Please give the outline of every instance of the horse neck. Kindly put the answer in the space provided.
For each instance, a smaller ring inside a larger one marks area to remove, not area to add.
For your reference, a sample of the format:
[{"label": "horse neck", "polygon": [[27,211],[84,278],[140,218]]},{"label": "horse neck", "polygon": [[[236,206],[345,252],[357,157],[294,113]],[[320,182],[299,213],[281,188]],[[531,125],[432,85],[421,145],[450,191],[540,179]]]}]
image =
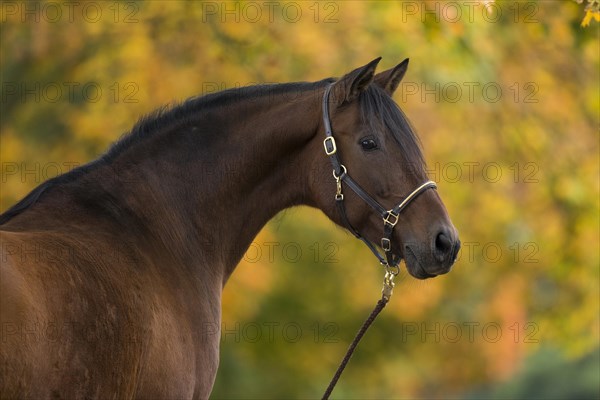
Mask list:
[{"label": "horse neck", "polygon": [[125,152],[112,163],[111,170],[119,171],[115,186],[108,191],[117,193],[161,246],[168,249],[173,256],[193,263],[193,268],[220,268],[219,274],[225,282],[260,229],[279,211],[294,205],[311,203],[306,195],[310,169],[315,157],[314,138],[320,123],[320,101],[317,87],[291,99],[288,95],[269,95],[245,101],[241,100],[227,107],[197,115],[181,127],[154,134]]}]

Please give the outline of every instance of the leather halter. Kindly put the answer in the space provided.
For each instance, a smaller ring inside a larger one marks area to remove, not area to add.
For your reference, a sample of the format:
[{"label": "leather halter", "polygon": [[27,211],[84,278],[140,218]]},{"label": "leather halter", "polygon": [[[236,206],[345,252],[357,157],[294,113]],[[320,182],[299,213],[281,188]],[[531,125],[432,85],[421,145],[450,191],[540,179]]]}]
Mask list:
[{"label": "leather halter", "polygon": [[[432,181],[425,182],[414,190],[392,209],[387,210],[361,187],[349,174],[347,168],[341,163],[337,153],[337,148],[331,124],[329,109],[329,98],[333,84],[330,84],[325,90],[322,103],[323,120],[326,136],[323,142],[326,155],[330,158],[333,169],[333,176],[336,182],[337,191],[335,197],[337,208],[346,227],[353,233],[355,237],[363,241],[378,259],[381,264],[388,267],[397,267],[401,260],[401,256],[395,256],[391,249],[391,240],[394,228],[399,220],[399,215],[412,200],[428,189],[437,189],[437,184]],[[344,183],[372,208],[379,214],[383,221],[384,227],[381,244],[385,257],[380,254],[374,244],[360,234],[349,221],[344,204],[344,196],[342,192],[342,183]]]}]

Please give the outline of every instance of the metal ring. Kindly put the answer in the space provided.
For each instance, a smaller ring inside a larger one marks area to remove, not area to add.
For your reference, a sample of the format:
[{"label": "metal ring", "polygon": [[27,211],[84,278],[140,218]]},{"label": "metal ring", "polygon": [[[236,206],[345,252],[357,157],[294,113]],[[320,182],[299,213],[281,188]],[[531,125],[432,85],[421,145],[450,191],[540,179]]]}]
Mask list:
[{"label": "metal ring", "polygon": [[342,171],[339,177],[338,175],[337,177],[335,169],[332,171],[333,175],[333,176],[336,180],[336,181],[340,179],[345,175],[347,174],[347,170],[345,166],[342,164],[340,164]]},{"label": "metal ring", "polygon": [[386,268],[386,272],[392,274],[390,275],[396,276],[399,274],[400,270],[399,266],[397,265],[392,265],[394,266],[387,265]]}]

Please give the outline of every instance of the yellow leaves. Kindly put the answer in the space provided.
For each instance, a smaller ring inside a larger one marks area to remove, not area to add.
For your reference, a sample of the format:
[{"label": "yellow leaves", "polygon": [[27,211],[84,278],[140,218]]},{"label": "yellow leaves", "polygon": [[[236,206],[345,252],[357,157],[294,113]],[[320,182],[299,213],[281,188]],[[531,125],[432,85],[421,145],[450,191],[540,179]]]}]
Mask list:
[{"label": "yellow leaves", "polygon": [[587,10],[583,20],[582,19],[581,27],[585,27],[589,26],[590,21],[593,19],[598,22],[600,22],[600,11],[597,11]]},{"label": "yellow leaves", "polygon": [[[593,18],[596,22],[600,22],[600,0],[588,0],[588,3],[585,8],[585,15],[581,23],[581,27],[588,27]],[[576,2],[581,3],[581,0]]]}]

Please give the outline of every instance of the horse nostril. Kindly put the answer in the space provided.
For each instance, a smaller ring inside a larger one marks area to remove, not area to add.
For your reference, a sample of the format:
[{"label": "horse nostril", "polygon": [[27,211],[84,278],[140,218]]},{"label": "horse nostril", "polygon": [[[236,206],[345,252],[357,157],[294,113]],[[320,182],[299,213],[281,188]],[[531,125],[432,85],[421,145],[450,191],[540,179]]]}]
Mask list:
[{"label": "horse nostril", "polygon": [[449,254],[453,249],[453,242],[444,232],[440,232],[435,239],[435,245],[436,255],[439,261],[443,261],[447,258]]}]

